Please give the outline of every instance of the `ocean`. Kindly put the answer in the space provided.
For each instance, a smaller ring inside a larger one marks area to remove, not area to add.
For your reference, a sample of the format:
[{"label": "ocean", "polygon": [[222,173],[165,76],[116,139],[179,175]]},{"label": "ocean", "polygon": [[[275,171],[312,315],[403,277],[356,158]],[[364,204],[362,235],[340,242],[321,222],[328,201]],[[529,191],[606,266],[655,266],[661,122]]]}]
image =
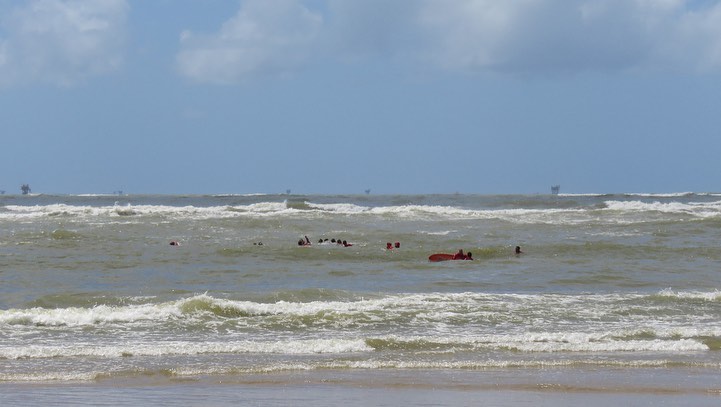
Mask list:
[{"label": "ocean", "polygon": [[[483,195],[0,195],[0,402],[4,405],[62,404],[85,405],[224,405],[241,401],[255,405],[420,405],[543,405],[670,404],[719,405],[721,393],[721,194],[706,193],[639,194]],[[429,254],[459,251],[472,252],[474,260],[429,262]],[[337,239],[353,244],[347,247],[330,242]],[[312,244],[299,247],[306,235]],[[388,251],[387,242],[401,246]]]}]

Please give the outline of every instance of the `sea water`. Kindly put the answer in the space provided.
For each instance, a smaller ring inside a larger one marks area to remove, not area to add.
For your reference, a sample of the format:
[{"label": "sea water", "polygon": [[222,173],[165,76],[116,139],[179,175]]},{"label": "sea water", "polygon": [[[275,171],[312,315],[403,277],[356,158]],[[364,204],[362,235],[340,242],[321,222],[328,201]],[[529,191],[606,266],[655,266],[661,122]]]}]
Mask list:
[{"label": "sea water", "polygon": [[[713,404],[721,400],[721,194],[668,194],[510,195],[84,195],[0,195],[0,385],[10,389],[47,389],[51,399],[59,387],[70,384],[87,393],[100,383],[261,383],[268,388],[339,382],[346,386],[419,386],[423,389],[517,389],[565,394],[570,391],[694,394]],[[472,253],[475,260],[428,262],[430,253],[454,253],[460,249]],[[331,243],[332,239],[347,240],[349,247]],[[313,245],[297,245],[306,235]],[[386,249],[388,243],[400,242],[400,248]],[[93,405],[94,395],[83,401]]]}]

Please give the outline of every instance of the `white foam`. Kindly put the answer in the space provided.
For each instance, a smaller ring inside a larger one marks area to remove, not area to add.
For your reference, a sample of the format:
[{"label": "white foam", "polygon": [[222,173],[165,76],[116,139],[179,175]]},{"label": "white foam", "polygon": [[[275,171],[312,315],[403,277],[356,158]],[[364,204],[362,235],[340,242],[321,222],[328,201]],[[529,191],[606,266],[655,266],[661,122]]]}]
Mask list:
[{"label": "white foam", "polygon": [[8,359],[12,360],[23,359],[87,357],[117,358],[131,356],[158,356],[181,355],[189,356],[205,354],[276,354],[297,355],[320,354],[341,354],[373,351],[362,339],[308,339],[302,340],[255,341],[239,341],[225,340],[221,342],[173,341],[164,341],[160,340],[149,343],[128,342],[120,345],[103,343],[74,345],[65,344],[55,345],[34,344],[22,346],[0,346],[0,359]]},{"label": "white foam", "polygon": [[605,204],[608,211],[615,211],[628,213],[651,212],[685,215],[702,218],[717,217],[721,216],[721,201],[707,202],[692,202],[688,203],[676,202],[666,202],[618,201],[606,201]]},{"label": "white foam", "polygon": [[556,196],[563,197],[601,197],[610,195],[612,194],[598,193],[560,193]]},{"label": "white foam", "polygon": [[[127,341],[121,344],[103,343],[6,345],[0,346],[0,359],[37,359],[83,357],[117,358],[131,356],[151,356],[156,357],[173,355],[190,356],[206,354],[271,354],[294,355],[329,354],[345,354],[374,351],[364,338],[332,338],[328,339],[303,339],[239,341],[235,340],[209,341],[175,341],[159,340],[151,342]],[[709,350],[708,346],[694,339],[670,337],[666,339],[632,340],[613,340],[601,334],[540,332],[515,335],[492,335],[473,337],[439,337],[427,336],[374,338],[394,342],[403,349],[403,343],[428,343],[427,349],[432,353],[474,350],[509,350],[529,353],[586,352],[602,353],[639,352],[683,353]],[[436,345],[443,345],[450,349],[438,350]],[[424,352],[414,347],[414,352]]]},{"label": "white foam", "polygon": [[674,193],[625,193],[622,195],[631,196],[646,197],[655,198],[653,197],[662,198],[674,198],[694,196],[694,192],[676,192]]},{"label": "white foam", "polygon": [[251,197],[268,196],[273,194],[263,193],[250,193],[242,194],[229,193],[225,194],[214,194],[210,196],[222,198],[227,197]]},{"label": "white foam", "polygon": [[[217,298],[204,294],[169,302],[116,306],[100,305],[89,308],[71,307],[55,309],[37,308],[0,310],[0,329],[9,333],[8,338],[33,332],[64,331],[79,331],[87,327],[108,333],[129,331],[165,330],[169,327],[202,325],[211,330],[228,322],[253,329],[261,328],[268,324],[284,324],[290,321],[311,321],[316,328],[337,330],[362,324],[370,329],[376,324],[407,324],[407,332],[411,334],[423,332],[423,336],[403,338],[380,338],[401,341],[430,340],[465,346],[487,346],[493,348],[511,348],[524,351],[592,351],[661,350],[665,346],[684,350],[705,349],[697,338],[721,336],[721,327],[716,324],[707,324],[707,314],[687,315],[688,299],[716,302],[721,300],[720,292],[674,292],[669,289],[656,294],[598,294],[594,295],[442,293],[402,294],[346,301],[268,302],[243,301]],[[643,307],[650,313],[627,315],[627,309],[640,302],[646,303]],[[491,335],[493,325],[486,325],[483,321],[505,324],[505,335]],[[647,302],[655,297],[667,297],[678,301],[658,301],[659,314]],[[459,325],[464,326],[463,337],[455,335]],[[640,338],[655,339],[658,343],[646,341],[632,342]],[[568,321],[559,332],[558,321]],[[584,321],[604,321],[602,325],[591,324]],[[363,338],[343,337],[344,340],[358,341]],[[371,337],[376,334],[372,330],[365,333]],[[676,343],[678,339],[693,341]],[[532,326],[535,331],[528,331],[527,326]]]},{"label": "white foam", "polygon": [[242,217],[261,218],[273,217],[342,215],[353,216],[371,215],[376,216],[393,216],[401,219],[420,220],[499,220],[521,224],[561,224],[574,225],[592,222],[605,222],[615,224],[631,223],[638,220],[638,216],[628,217],[649,212],[672,214],[680,214],[702,218],[721,216],[721,201],[713,202],[653,202],[609,200],[605,202],[607,214],[600,218],[597,209],[589,207],[571,208],[559,208],[471,209],[451,206],[433,205],[409,205],[370,207],[347,203],[320,203],[306,202],[297,208],[285,202],[262,202],[245,205],[200,207],[195,206],[137,205],[124,204],[119,202],[111,206],[98,206],[57,204],[34,206],[6,205],[4,211],[0,212],[0,219],[23,220],[44,217],[63,216],[111,220],[121,218],[129,219],[155,216],[173,219],[179,218],[204,220]]},{"label": "white foam", "polygon": [[99,375],[98,373],[88,372],[75,372],[64,370],[63,371],[53,372],[25,373],[8,373],[0,372],[0,382],[77,382],[82,382],[95,380]]},{"label": "white foam", "polygon": [[317,209],[324,211],[334,212],[342,214],[354,214],[365,213],[371,211],[371,208],[348,203],[322,204],[306,202],[306,203],[310,208]]},{"label": "white foam", "polygon": [[118,204],[111,206],[92,206],[57,204],[38,206],[24,206],[10,205],[6,206],[7,212],[0,213],[0,219],[8,219],[12,220],[31,219],[54,216],[63,216],[97,218],[106,218],[156,216],[174,218],[196,219],[201,220],[219,218],[229,218],[247,216],[256,216],[261,217],[272,215],[294,213],[298,210],[288,208],[284,203],[267,202],[233,207],[223,206],[201,207],[190,206],[142,205]]},{"label": "white foam", "polygon": [[429,348],[435,348],[435,344],[444,345],[440,352],[449,352],[454,353],[459,350],[469,349],[482,350],[508,350],[533,353],[579,352],[646,352],[646,351],[675,353],[682,352],[709,351],[708,346],[695,339],[685,338],[678,338],[678,331],[674,334],[669,332],[665,338],[657,338],[645,340],[637,339],[624,340],[615,338],[607,333],[565,332],[526,332],[515,334],[470,336],[450,336],[440,337],[422,336],[404,337],[392,336],[377,338],[395,343],[430,343]]},{"label": "white foam", "polygon": [[117,307],[101,305],[90,308],[82,308],[74,307],[54,309],[39,308],[21,309],[12,309],[5,311],[0,311],[0,325],[66,326],[74,327],[94,325],[100,323],[115,323],[164,320],[183,315],[177,306],[165,304],[158,305],[146,304]]},{"label": "white foam", "polygon": [[687,339],[675,340],[677,341],[657,340],[642,340],[620,341],[598,342],[535,342],[531,343],[525,342],[507,344],[508,348],[524,352],[644,352],[648,351],[659,352],[681,352],[704,351],[709,350],[708,346],[695,340]]},{"label": "white foam", "polygon": [[684,299],[699,299],[712,302],[717,302],[721,301],[721,292],[717,290],[710,292],[701,292],[697,291],[681,292],[675,291],[670,288],[666,288],[668,289],[661,290],[657,295],[664,297]]},{"label": "white foam", "polygon": [[452,233],[458,232],[455,230],[449,230],[447,231],[439,231],[435,232],[429,231],[418,231],[418,233],[426,235],[437,236],[446,236]]}]

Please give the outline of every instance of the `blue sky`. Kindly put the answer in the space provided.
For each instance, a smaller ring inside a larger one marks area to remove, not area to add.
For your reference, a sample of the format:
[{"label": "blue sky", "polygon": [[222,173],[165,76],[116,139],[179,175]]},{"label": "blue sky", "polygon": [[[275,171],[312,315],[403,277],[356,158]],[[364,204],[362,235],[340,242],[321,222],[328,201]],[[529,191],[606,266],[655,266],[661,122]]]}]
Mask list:
[{"label": "blue sky", "polygon": [[569,193],[721,191],[721,1],[685,0],[345,0],[0,0],[0,190],[16,194],[25,182],[37,193],[223,193],[298,193],[350,194],[435,193],[547,193],[554,183]]}]

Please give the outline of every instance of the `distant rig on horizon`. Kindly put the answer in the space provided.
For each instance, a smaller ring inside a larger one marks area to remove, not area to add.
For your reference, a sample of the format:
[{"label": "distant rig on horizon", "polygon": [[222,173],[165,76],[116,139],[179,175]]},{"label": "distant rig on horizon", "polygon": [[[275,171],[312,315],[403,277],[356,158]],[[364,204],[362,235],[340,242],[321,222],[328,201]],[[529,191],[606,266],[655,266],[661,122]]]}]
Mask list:
[{"label": "distant rig on horizon", "polygon": [[[27,195],[31,193],[31,189],[29,185],[30,184],[22,184],[20,188],[21,192],[23,195]],[[0,190],[0,195],[4,195],[6,191],[4,190]]]}]

